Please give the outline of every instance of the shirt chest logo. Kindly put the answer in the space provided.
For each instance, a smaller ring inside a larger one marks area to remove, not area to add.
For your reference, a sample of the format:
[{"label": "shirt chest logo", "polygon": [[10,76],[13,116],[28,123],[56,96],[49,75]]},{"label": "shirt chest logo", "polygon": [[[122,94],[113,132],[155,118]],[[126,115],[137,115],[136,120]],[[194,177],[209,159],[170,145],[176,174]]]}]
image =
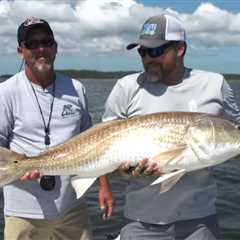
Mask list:
[{"label": "shirt chest logo", "polygon": [[68,116],[76,115],[78,111],[77,109],[72,106],[74,105],[68,104],[64,105],[63,104],[63,109],[61,115],[63,118],[70,117]]}]

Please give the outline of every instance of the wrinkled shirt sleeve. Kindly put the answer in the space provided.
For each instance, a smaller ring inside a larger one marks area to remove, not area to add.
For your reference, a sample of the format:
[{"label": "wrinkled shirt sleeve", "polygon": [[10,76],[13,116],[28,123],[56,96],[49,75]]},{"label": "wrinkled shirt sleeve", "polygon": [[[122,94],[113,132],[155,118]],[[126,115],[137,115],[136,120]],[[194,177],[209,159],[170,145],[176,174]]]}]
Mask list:
[{"label": "wrinkled shirt sleeve", "polygon": [[0,110],[1,114],[0,121],[0,146],[5,147],[9,147],[9,143],[11,138],[12,132],[13,127],[14,123],[13,111],[11,106],[12,106],[10,99],[6,97],[6,94],[1,91],[0,92]]},{"label": "wrinkled shirt sleeve", "polygon": [[228,119],[236,121],[240,123],[240,114],[239,107],[235,99],[234,93],[232,89],[228,83],[224,80],[222,86],[221,92],[222,92],[223,101],[224,117],[228,118]]}]

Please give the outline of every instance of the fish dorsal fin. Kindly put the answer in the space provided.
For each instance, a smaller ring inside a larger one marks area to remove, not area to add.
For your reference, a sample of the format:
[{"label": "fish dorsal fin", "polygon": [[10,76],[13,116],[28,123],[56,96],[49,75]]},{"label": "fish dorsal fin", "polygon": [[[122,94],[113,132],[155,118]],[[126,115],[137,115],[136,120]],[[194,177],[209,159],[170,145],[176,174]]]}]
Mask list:
[{"label": "fish dorsal fin", "polygon": [[181,144],[183,145],[178,145],[177,147],[171,148],[165,151],[163,151],[151,158],[152,161],[158,163],[158,161],[160,165],[163,166],[170,163],[171,161],[180,156],[181,153],[185,150],[186,150],[187,146],[186,144]]},{"label": "fish dorsal fin", "polygon": [[181,169],[179,170],[165,174],[164,174],[155,180],[151,185],[160,184],[160,193],[166,192],[167,191],[171,189],[179,180],[185,173],[186,171],[183,169]]},{"label": "fish dorsal fin", "polygon": [[76,193],[77,199],[78,199],[84,195],[84,194],[91,186],[95,181],[96,179],[96,177],[92,178],[82,178],[78,176],[75,176],[71,178],[71,183]]}]

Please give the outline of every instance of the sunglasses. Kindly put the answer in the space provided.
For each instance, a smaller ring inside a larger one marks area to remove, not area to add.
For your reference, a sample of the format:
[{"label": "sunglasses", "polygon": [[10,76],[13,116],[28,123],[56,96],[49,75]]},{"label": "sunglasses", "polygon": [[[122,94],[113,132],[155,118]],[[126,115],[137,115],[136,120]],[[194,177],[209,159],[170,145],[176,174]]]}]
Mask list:
[{"label": "sunglasses", "polygon": [[141,48],[141,47],[137,49],[140,56],[143,58],[147,55],[151,57],[151,58],[155,58],[159,57],[163,54],[166,49],[175,44],[173,42],[169,42],[162,46],[154,48]]},{"label": "sunglasses", "polygon": [[55,44],[55,40],[52,38],[44,38],[46,39],[36,40],[30,40],[23,42],[23,47],[24,47],[31,50],[39,48],[40,46],[46,48],[51,47]]}]

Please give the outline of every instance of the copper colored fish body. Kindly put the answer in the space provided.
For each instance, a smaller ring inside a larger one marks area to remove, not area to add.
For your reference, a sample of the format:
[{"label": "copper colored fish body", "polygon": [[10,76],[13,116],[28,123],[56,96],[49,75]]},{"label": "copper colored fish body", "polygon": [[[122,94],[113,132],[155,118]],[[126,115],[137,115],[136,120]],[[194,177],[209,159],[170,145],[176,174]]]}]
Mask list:
[{"label": "copper colored fish body", "polygon": [[116,120],[96,125],[90,129],[55,147],[51,148],[37,157],[29,157],[18,154],[4,148],[0,148],[0,186],[2,186],[16,180],[26,172],[37,168],[44,175],[77,175],[82,178],[98,177],[118,169],[121,164],[129,160],[132,165],[136,165],[139,161],[146,157],[157,163],[159,168],[163,173],[167,173],[177,169],[186,172],[216,165],[236,156],[240,153],[240,131],[236,123],[207,114],[201,113],[171,112],[155,113],[124,120]]}]

